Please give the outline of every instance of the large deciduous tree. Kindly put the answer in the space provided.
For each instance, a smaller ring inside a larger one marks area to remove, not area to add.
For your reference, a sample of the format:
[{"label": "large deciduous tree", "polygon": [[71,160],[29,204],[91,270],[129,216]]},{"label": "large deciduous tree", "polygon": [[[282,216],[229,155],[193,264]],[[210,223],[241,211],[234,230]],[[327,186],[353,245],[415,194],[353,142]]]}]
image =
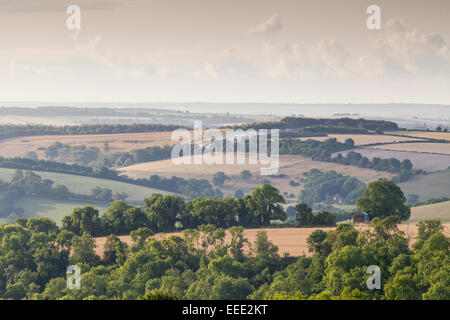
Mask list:
[{"label": "large deciduous tree", "polygon": [[378,217],[383,218],[389,216],[396,215],[402,220],[407,220],[410,216],[410,208],[405,205],[406,198],[400,188],[396,184],[391,181],[375,181],[368,184],[367,188],[361,197],[357,199],[356,203],[359,210],[366,212],[372,217]]},{"label": "large deciduous tree", "polygon": [[271,220],[279,219],[280,220],[285,221],[287,217],[286,214],[280,204],[287,203],[283,197],[280,193],[278,189],[268,184],[264,184],[254,190],[252,194],[253,203],[255,207],[253,209],[255,214],[259,219],[261,225],[265,226],[269,225]]}]

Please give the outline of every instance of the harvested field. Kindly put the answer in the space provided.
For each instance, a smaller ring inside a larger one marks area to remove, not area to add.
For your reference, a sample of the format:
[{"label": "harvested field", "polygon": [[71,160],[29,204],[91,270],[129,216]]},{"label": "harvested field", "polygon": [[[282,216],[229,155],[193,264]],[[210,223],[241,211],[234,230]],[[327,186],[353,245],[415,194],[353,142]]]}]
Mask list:
[{"label": "harvested field", "polygon": [[344,156],[349,152],[352,151],[359,153],[364,156],[370,159],[376,157],[384,159],[389,158],[395,158],[401,161],[405,159],[409,159],[413,164],[413,169],[421,169],[428,172],[443,170],[447,169],[450,165],[450,155],[442,155],[423,153],[403,151],[395,151],[385,150],[373,148],[358,148],[339,152],[332,155],[334,156],[340,153]]},{"label": "harvested field", "polygon": [[444,222],[450,222],[450,201],[434,204],[411,208],[411,219],[407,222],[413,222],[415,223],[421,220],[432,219],[438,219]]},{"label": "harvested field", "polygon": [[[198,164],[183,164],[177,165],[170,160],[141,163],[117,169],[131,177],[147,176],[150,174],[156,174],[166,176],[182,176],[192,178],[208,177],[219,171],[223,171],[228,175],[238,175],[243,170],[248,170],[255,175],[260,175],[260,168],[267,168],[268,166],[257,164],[248,164],[248,159],[246,159],[246,164],[222,164],[218,165]],[[297,176],[314,168],[321,170],[335,170],[343,174],[359,177],[365,180],[373,180],[382,177],[392,176],[391,174],[362,168],[357,168],[328,162],[314,161],[308,158],[302,156],[280,155],[280,165],[279,174],[285,174],[289,177],[296,175]],[[269,176],[264,178],[271,178]]]},{"label": "harvested field", "polygon": [[[267,229],[248,229],[244,231],[245,237],[253,244],[256,238],[257,231],[266,231],[269,240],[273,242],[279,249],[279,253],[282,254],[287,253],[292,256],[300,256],[304,254],[310,256],[308,249],[306,240],[312,232],[319,229],[327,232],[335,228],[271,228]],[[403,224],[398,227],[404,232],[406,237],[412,242],[417,233],[417,229],[414,224]],[[100,238],[96,238],[96,253],[101,256],[103,252],[103,247],[107,237],[102,237]],[[159,234],[154,236],[161,239],[173,235],[182,237],[182,233],[170,233],[166,234]],[[120,239],[130,245],[132,242],[130,236],[119,236]],[[357,225],[356,228],[360,231],[367,230],[368,227],[363,225]],[[445,224],[445,233],[450,236],[450,224]],[[229,243],[230,237],[227,232],[226,243]]]},{"label": "harvested field", "polygon": [[158,146],[173,145],[178,142],[171,142],[171,131],[165,132],[130,133],[120,134],[104,134],[82,135],[51,135],[31,136],[8,139],[0,141],[0,156],[11,157],[24,155],[27,151],[34,151],[40,148],[46,148],[57,142],[74,146],[79,145],[85,145],[88,147],[97,147],[103,152],[105,142],[108,142],[110,150],[106,153],[123,152],[130,151],[134,149],[141,149],[152,146]]},{"label": "harvested field", "polygon": [[400,134],[413,137],[422,138],[437,139],[446,140],[450,141],[450,132],[430,132],[416,131],[412,131],[410,132],[403,132]]},{"label": "harvested field", "polygon": [[[280,168],[278,173],[282,177],[270,176],[261,176],[260,171],[261,165],[245,164],[240,165],[236,164],[227,165],[187,164],[176,165],[170,160],[165,160],[138,164],[118,169],[121,173],[133,178],[147,178],[151,175],[155,174],[167,177],[177,176],[185,178],[206,179],[211,180],[215,172],[222,171],[232,179],[227,180],[222,190],[227,195],[233,195],[235,190],[240,189],[246,193],[250,192],[256,187],[268,181],[282,192],[286,192],[294,195],[295,199],[301,189],[301,182],[302,174],[314,168],[324,171],[333,170],[345,175],[350,175],[355,177],[366,183],[381,178],[391,178],[395,175],[385,172],[378,172],[374,170],[341,165],[333,163],[314,161],[306,157],[298,156],[282,155],[280,158]],[[241,170],[249,170],[254,175],[249,181],[242,181],[239,177]],[[298,185],[291,185],[290,180],[295,180]]]},{"label": "harvested field", "polygon": [[326,140],[330,138],[336,138],[338,142],[345,142],[345,140],[350,138],[354,140],[356,146],[360,146],[365,145],[379,143],[391,143],[409,141],[419,141],[422,139],[414,138],[410,138],[391,135],[375,135],[353,134],[328,134],[328,137],[317,137],[303,138],[299,138],[299,140],[306,140],[311,139],[315,140],[322,141]]},{"label": "harvested field", "polygon": [[369,147],[371,148],[387,150],[398,151],[404,151],[424,153],[441,154],[450,155],[450,143],[404,143],[400,144],[391,144],[375,146]]}]

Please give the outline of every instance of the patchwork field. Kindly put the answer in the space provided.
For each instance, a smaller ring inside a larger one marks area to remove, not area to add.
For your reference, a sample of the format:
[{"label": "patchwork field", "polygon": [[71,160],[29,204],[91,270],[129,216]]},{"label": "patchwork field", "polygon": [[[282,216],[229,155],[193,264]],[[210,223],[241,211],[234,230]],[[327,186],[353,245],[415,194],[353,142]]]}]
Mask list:
[{"label": "patchwork field", "polygon": [[350,138],[354,140],[356,146],[360,146],[365,145],[379,143],[392,143],[408,141],[421,141],[421,139],[415,138],[411,138],[403,137],[392,135],[375,135],[353,134],[328,134],[328,137],[314,137],[298,138],[301,140],[306,140],[311,139],[315,140],[322,141],[326,140],[330,138],[336,138],[338,142],[345,142],[345,140]]},{"label": "patchwork field", "polygon": [[[53,180],[55,185],[59,184],[67,186],[71,192],[82,194],[90,194],[92,189],[96,187],[107,188],[111,189],[113,193],[120,192],[125,192],[129,196],[127,200],[135,202],[139,202],[150,195],[155,192],[166,194],[169,192],[121,182],[103,179],[66,174],[55,173],[36,171],[32,171],[34,172],[43,178]],[[0,168],[0,179],[4,181],[10,181],[14,173],[15,169],[10,169]]]},{"label": "patchwork field", "polygon": [[[24,155],[28,151],[36,151],[40,157],[44,157],[44,151],[39,151],[38,148],[46,148],[57,142],[73,146],[82,145],[99,148],[102,154],[110,154],[116,152],[126,152],[135,149],[140,149],[152,146],[158,146],[173,145],[178,142],[171,141],[171,137],[172,131],[166,132],[129,133],[121,134],[103,134],[81,135],[50,135],[30,136],[1,140],[0,143],[0,156],[11,157]],[[312,139],[322,141],[331,138],[335,138],[342,143],[349,138],[353,139],[358,146],[376,143],[384,143],[410,141],[420,141],[420,139],[386,135],[338,134],[331,134],[326,137],[298,138],[304,140]],[[104,148],[105,141],[109,144],[109,150],[105,153]]]},{"label": "patchwork field", "polygon": [[411,219],[407,222],[413,222],[415,223],[421,220],[430,219],[438,219],[444,222],[450,222],[450,201],[434,204],[411,208]]},{"label": "patchwork field", "polygon": [[[127,152],[136,149],[142,149],[151,146],[158,146],[173,145],[178,142],[171,142],[171,131],[165,132],[130,133],[122,134],[104,134],[82,135],[51,135],[31,136],[8,139],[0,141],[0,156],[11,157],[24,155],[28,151],[35,151],[39,148],[46,148],[57,142],[74,146],[79,145],[85,145],[88,147],[98,147],[102,153]],[[109,152],[104,152],[104,145],[106,141],[109,145]],[[43,156],[44,152],[38,152],[39,156]]]},{"label": "patchwork field", "polygon": [[[228,175],[238,175],[243,170],[248,170],[255,175],[260,175],[260,168],[267,168],[267,165],[253,164],[248,164],[248,158],[246,158],[246,164],[216,164],[212,165],[204,164],[182,164],[178,165],[170,160],[166,160],[135,164],[135,165],[119,168],[118,170],[131,177],[147,176],[150,174],[157,174],[165,176],[205,177],[207,177],[214,174],[219,171],[223,171]],[[285,174],[290,177],[298,176],[314,168],[321,170],[335,170],[343,174],[350,175],[369,181],[383,177],[391,177],[392,175],[388,173],[375,171],[370,169],[358,168],[333,163],[314,161],[308,158],[302,156],[280,155],[280,161],[279,174]]]},{"label": "patchwork field", "polygon": [[415,131],[411,131],[409,132],[403,132],[400,134],[410,136],[412,137],[423,138],[437,139],[446,140],[450,141],[450,132],[431,132]]},{"label": "patchwork field", "polygon": [[[222,191],[227,195],[233,195],[235,190],[240,189],[246,193],[250,192],[256,187],[264,183],[269,182],[281,191],[292,194],[296,197],[301,189],[301,184],[302,174],[314,168],[324,171],[333,170],[345,175],[350,175],[356,177],[362,181],[367,182],[384,178],[390,179],[395,175],[385,172],[379,172],[369,169],[359,168],[326,162],[314,161],[308,158],[300,156],[280,155],[280,162],[279,177],[273,176],[261,176],[260,171],[261,167],[268,167],[257,164],[248,165],[248,158],[245,164],[218,165],[196,164],[186,164],[176,165],[170,160],[165,160],[138,164],[118,169],[121,173],[133,178],[146,178],[153,174],[169,177],[174,176],[179,176],[185,178],[206,179],[211,180],[213,176],[216,172],[222,171],[231,178],[225,182]],[[248,170],[253,173],[253,177],[247,181],[242,181],[239,176],[240,172],[244,170]],[[290,184],[291,179],[300,185],[294,186]]]},{"label": "patchwork field", "polygon": [[426,153],[441,154],[450,155],[450,143],[404,143],[400,144],[389,144],[369,147],[372,148],[385,150],[400,151],[406,151],[413,152]]},{"label": "patchwork field", "polygon": [[[30,198],[26,197],[16,202],[16,207],[24,209],[24,217],[34,217],[38,216],[47,217],[53,219],[59,225],[61,225],[62,218],[65,216],[70,215],[74,208],[80,207],[85,205],[85,203],[81,203],[69,201],[62,201],[39,198]],[[107,208],[102,206],[97,205],[90,205],[96,208],[101,215]]]},{"label": "patchwork field", "polygon": [[409,159],[413,163],[414,169],[421,169],[428,172],[444,170],[450,167],[450,155],[442,155],[425,153],[402,151],[395,151],[378,149],[371,147],[373,148],[356,148],[354,149],[336,153],[332,156],[334,156],[339,153],[345,156],[349,151],[354,151],[370,159],[377,157],[384,159],[389,158],[395,158],[399,160]]},{"label": "patchwork field", "polygon": [[414,194],[419,195],[419,201],[425,201],[431,198],[450,197],[450,170],[445,170],[431,173],[424,175],[420,175],[412,177],[409,181],[402,183],[398,183],[399,186],[405,194]]},{"label": "patchwork field", "polygon": [[[282,228],[274,229],[270,228],[268,229],[248,229],[244,231],[245,237],[253,244],[256,238],[257,231],[266,231],[269,240],[273,242],[279,249],[279,253],[282,254],[287,253],[292,256],[311,255],[308,249],[306,240],[313,231],[320,229],[320,230],[329,231],[335,228]],[[406,237],[412,242],[417,233],[417,229],[414,224],[403,224],[398,227],[404,232]],[[96,238],[96,253],[101,256],[103,252],[103,247],[107,237],[102,237],[100,238]],[[168,234],[159,234],[154,237],[161,238],[166,238],[172,235],[183,237],[181,233],[170,233]],[[130,245],[132,242],[130,236],[119,236],[120,239]],[[445,233],[450,236],[450,224],[445,224]],[[368,226],[357,225],[356,228],[360,231],[367,230]],[[230,237],[228,233],[224,242],[229,243]]]}]

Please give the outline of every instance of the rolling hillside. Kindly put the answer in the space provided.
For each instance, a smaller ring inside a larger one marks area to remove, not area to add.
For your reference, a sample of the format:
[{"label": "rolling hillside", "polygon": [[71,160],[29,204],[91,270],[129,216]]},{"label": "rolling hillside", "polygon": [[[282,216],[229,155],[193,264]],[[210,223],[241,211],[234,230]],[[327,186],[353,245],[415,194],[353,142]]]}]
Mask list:
[{"label": "rolling hillside", "polygon": [[[24,209],[24,217],[31,217],[40,216],[50,218],[55,221],[59,225],[61,225],[61,221],[64,216],[70,215],[73,209],[86,205],[85,203],[70,201],[66,201],[49,199],[25,197],[16,202],[16,206]],[[96,204],[91,206],[95,207],[99,212],[102,215],[106,209],[106,207]]]},{"label": "rolling hillside", "polygon": [[411,208],[411,217],[409,222],[416,222],[421,220],[430,219],[439,219],[443,222],[450,222],[450,201],[434,204]]},{"label": "rolling hillside", "polygon": [[[107,188],[111,189],[113,193],[120,192],[125,192],[128,196],[127,201],[139,202],[153,193],[158,192],[156,193],[167,194],[169,192],[151,188],[129,184],[127,183],[103,179],[67,174],[56,173],[37,171],[32,171],[34,172],[43,178],[53,180],[55,185],[58,184],[64,185],[68,187],[69,191],[81,194],[90,194],[92,189],[96,187]],[[0,179],[6,181],[10,181],[14,173],[15,169],[0,168]]]},{"label": "rolling hillside", "polygon": [[420,175],[412,177],[409,181],[402,183],[398,183],[399,187],[401,188],[405,195],[412,194],[419,195],[419,201],[425,201],[431,198],[450,197],[450,170],[445,170],[424,175]]},{"label": "rolling hillside", "polygon": [[[196,164],[187,164],[175,165],[171,159],[137,164],[117,169],[122,173],[132,178],[138,178],[147,177],[152,174],[168,177],[177,176],[187,179],[191,178],[211,180],[214,174],[220,170],[230,177],[222,188],[222,191],[227,195],[233,195],[235,190],[240,189],[247,193],[252,191],[256,187],[264,183],[270,183],[281,191],[290,194],[298,195],[301,189],[301,183],[298,185],[291,185],[289,181],[293,180],[297,181],[302,178],[302,174],[314,168],[323,171],[334,170],[344,175],[350,175],[355,177],[366,183],[372,181],[382,178],[388,179],[392,178],[395,174],[368,169],[349,166],[328,162],[314,161],[308,158],[302,156],[286,155],[280,155],[280,161],[279,176],[264,176],[260,175],[260,168],[268,165],[250,164],[246,158],[246,164],[224,164],[218,165]],[[248,170],[252,172],[253,178],[244,181],[239,176],[242,170]]]}]

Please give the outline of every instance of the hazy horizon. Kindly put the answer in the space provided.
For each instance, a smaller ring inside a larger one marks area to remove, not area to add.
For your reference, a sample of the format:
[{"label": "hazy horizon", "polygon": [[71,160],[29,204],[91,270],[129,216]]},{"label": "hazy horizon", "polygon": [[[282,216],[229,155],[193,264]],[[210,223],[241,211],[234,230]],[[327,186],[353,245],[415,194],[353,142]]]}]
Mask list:
[{"label": "hazy horizon", "polygon": [[293,103],[267,103],[263,102],[245,103],[225,103],[203,102],[158,102],[136,103],[97,103],[93,102],[65,103],[39,102],[0,102],[0,108],[5,107],[19,107],[27,108],[50,107],[100,108],[137,109],[153,109],[173,111],[188,111],[192,113],[217,114],[256,115],[291,116],[319,117],[338,116],[366,117],[376,119],[384,119],[411,120],[416,121],[427,120],[440,121],[444,123],[450,124],[450,105],[427,104],[390,103],[380,104],[376,103],[364,104],[349,103],[345,104],[334,103],[307,103],[303,104]]}]

